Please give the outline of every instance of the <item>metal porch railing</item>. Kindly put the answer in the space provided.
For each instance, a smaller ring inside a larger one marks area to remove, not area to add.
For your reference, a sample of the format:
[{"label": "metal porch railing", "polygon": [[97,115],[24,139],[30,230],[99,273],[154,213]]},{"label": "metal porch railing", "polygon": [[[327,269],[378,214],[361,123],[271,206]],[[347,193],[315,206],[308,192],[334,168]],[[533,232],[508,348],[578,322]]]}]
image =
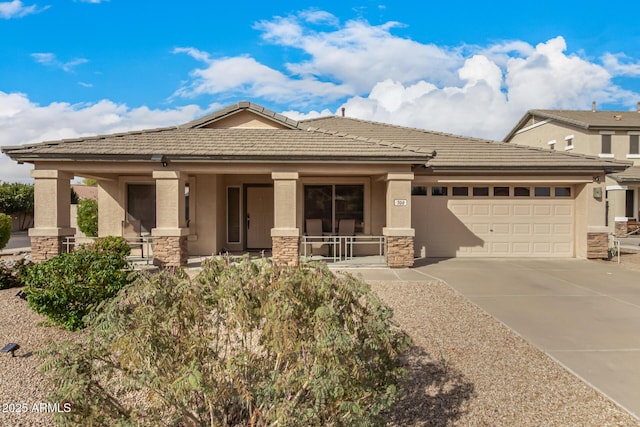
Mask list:
[{"label": "metal porch railing", "polygon": [[[126,258],[131,262],[145,262],[147,265],[152,263],[154,258],[153,245],[153,237],[149,236],[140,236],[136,237],[124,237],[132,250],[132,254]],[[86,237],[77,238],[74,236],[69,236],[64,238],[63,243],[65,252],[72,252],[77,246],[90,243],[96,240],[96,238]]]},{"label": "metal porch railing", "polygon": [[375,256],[375,250],[377,250],[377,255],[383,263],[385,259],[384,251],[385,245],[385,236],[366,236],[364,235],[350,236],[326,235],[322,236],[308,236],[306,235],[302,237],[302,256],[306,258],[314,255],[314,249],[321,249],[325,246],[328,250],[328,254],[327,259],[333,262],[353,260],[358,257],[356,249],[360,247],[374,247],[374,254],[368,256]]}]

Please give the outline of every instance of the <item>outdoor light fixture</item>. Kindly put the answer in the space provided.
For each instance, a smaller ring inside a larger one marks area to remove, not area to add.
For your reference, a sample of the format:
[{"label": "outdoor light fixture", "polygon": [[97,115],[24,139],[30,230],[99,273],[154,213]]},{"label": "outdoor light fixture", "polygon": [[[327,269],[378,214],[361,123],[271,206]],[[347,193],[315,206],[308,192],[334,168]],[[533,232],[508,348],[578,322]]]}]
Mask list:
[{"label": "outdoor light fixture", "polygon": [[593,180],[595,183],[599,183],[600,181],[600,176],[593,176]]},{"label": "outdoor light fixture", "polygon": [[151,158],[152,161],[161,162],[161,164],[163,167],[167,167],[168,165],[168,161],[165,155],[158,154],[154,154]]},{"label": "outdoor light fixture", "polygon": [[12,357],[15,357],[15,351],[19,349],[21,347],[16,343],[9,343],[3,347],[0,351],[4,353],[11,353]]}]

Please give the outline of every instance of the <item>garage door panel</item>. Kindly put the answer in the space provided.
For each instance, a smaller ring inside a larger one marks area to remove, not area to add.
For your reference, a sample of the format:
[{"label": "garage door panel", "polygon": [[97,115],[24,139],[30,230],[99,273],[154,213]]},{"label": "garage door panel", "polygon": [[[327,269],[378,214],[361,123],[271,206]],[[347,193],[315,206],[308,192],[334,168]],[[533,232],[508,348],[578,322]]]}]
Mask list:
[{"label": "garage door panel", "polygon": [[416,229],[416,240],[419,235],[428,256],[443,257],[459,256],[464,257],[523,257],[532,256],[545,257],[549,256],[574,257],[574,200],[566,198],[514,198],[502,199],[441,196],[441,197],[423,197],[420,205],[414,204],[414,215],[423,217],[420,223],[421,230]]}]

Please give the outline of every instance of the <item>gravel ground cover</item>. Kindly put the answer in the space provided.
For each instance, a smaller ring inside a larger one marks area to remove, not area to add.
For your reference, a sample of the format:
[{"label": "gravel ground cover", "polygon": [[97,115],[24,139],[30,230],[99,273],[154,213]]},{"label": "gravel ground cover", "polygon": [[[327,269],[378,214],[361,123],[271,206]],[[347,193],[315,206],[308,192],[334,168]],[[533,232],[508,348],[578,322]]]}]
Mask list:
[{"label": "gravel ground cover", "polygon": [[[406,363],[410,374],[406,384],[406,395],[389,415],[389,426],[640,426],[637,420],[595,391],[446,285],[438,282],[371,282],[372,288],[386,303],[394,308],[395,319],[414,340],[415,346],[407,357]],[[24,301],[16,297],[17,289],[0,290],[0,347],[9,342],[18,342],[21,347],[14,358],[7,354],[0,354],[0,426],[52,426],[50,410],[55,410],[55,403],[47,400],[47,390],[39,371],[40,359],[35,353],[53,340],[72,339],[75,335],[59,328],[46,326],[44,317],[32,312]]]}]

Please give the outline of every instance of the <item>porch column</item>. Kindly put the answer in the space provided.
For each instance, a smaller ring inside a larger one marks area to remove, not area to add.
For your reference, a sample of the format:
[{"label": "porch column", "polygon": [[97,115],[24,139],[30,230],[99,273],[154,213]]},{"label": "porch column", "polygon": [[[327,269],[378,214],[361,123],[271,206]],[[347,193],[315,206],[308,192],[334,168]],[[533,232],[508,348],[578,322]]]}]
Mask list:
[{"label": "porch column", "polygon": [[272,245],[272,258],[275,263],[294,266],[297,266],[299,261],[299,250],[300,230],[296,227],[297,193],[297,183],[299,176],[299,172],[273,172],[272,177],[274,184],[274,228],[271,229]]},{"label": "porch column", "polygon": [[160,170],[152,172],[156,183],[156,228],[152,229],[152,234],[154,241],[154,264],[163,267],[177,267],[186,265],[188,258],[188,249],[187,245],[188,233],[185,214],[185,185],[186,177],[179,171],[169,171]]},{"label": "porch column", "polygon": [[35,182],[34,189],[34,227],[29,230],[29,235],[31,239],[31,255],[34,262],[43,261],[55,257],[64,251],[63,244],[65,237],[74,236],[76,229],[70,227],[70,181],[73,175],[57,170],[32,170],[31,175]]},{"label": "porch column", "polygon": [[415,231],[411,225],[411,187],[414,176],[413,172],[405,172],[401,173],[389,173],[386,177],[387,184],[386,199],[386,227],[383,228],[383,234],[386,238],[385,251],[388,266],[394,268],[413,266],[414,254],[414,243]]}]

